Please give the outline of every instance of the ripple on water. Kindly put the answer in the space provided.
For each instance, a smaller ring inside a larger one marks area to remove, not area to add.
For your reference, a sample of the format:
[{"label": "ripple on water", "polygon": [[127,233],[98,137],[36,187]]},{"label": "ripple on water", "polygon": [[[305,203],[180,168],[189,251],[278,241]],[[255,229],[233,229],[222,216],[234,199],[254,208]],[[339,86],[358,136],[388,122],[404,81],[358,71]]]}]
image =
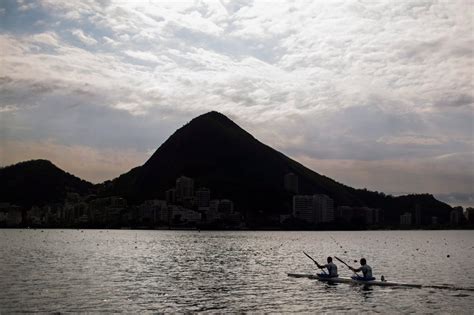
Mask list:
[{"label": "ripple on water", "polygon": [[[113,312],[117,311],[132,312],[144,311],[157,312],[195,311],[204,312],[366,312],[437,312],[462,313],[474,308],[473,297],[466,291],[450,291],[435,289],[411,289],[372,287],[367,288],[345,284],[332,285],[302,278],[288,278],[286,272],[315,272],[314,264],[302,254],[303,249],[320,261],[324,261],[327,255],[336,255],[351,262],[365,256],[377,276],[384,275],[389,280],[436,285],[445,284],[474,288],[474,231],[378,231],[356,232],[212,232],[183,231],[59,230],[0,230],[0,312],[49,312],[62,311],[81,312],[94,311]],[[340,275],[351,275],[346,267],[339,265]]]}]

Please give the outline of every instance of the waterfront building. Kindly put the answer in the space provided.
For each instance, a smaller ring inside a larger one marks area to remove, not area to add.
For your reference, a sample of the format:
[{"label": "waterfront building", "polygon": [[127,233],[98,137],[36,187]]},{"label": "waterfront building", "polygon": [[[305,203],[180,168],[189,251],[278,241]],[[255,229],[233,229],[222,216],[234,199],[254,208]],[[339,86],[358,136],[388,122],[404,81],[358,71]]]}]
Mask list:
[{"label": "waterfront building", "polygon": [[232,201],[227,199],[221,199],[219,202],[218,208],[218,212],[221,214],[227,215],[228,214],[232,214],[234,211],[234,205]]},{"label": "waterfront building", "polygon": [[165,192],[165,198],[167,203],[170,204],[175,204],[176,202],[176,190],[175,188],[171,188]]},{"label": "waterfront building", "polygon": [[210,197],[211,194],[209,189],[204,187],[200,187],[196,192],[196,201],[198,208],[198,209],[205,208],[209,207]]},{"label": "waterfront building", "polygon": [[294,195],[293,198],[293,215],[294,217],[305,221],[309,223],[317,223],[317,215],[316,210],[314,206],[313,199],[313,195]]},{"label": "waterfront building", "polygon": [[415,225],[419,226],[422,225],[422,209],[420,205],[421,204],[416,204],[415,209]]},{"label": "waterfront building", "polygon": [[313,196],[313,200],[316,210],[317,216],[317,222],[325,223],[334,221],[335,217],[334,210],[334,202],[331,198],[326,195],[320,194],[318,194]]},{"label": "waterfront building", "polygon": [[454,207],[450,212],[450,224],[453,225],[459,225],[462,219],[461,219],[463,215],[463,208],[461,207]]},{"label": "waterfront building", "polygon": [[338,206],[336,210],[336,217],[347,223],[353,222],[352,221],[354,212],[354,208],[349,206]]},{"label": "waterfront building", "polygon": [[19,226],[22,222],[22,211],[21,207],[7,203],[1,203],[0,206],[0,211],[2,214],[1,216],[4,222],[2,223],[4,224],[8,227],[14,227]]},{"label": "waterfront building", "polygon": [[467,220],[470,224],[474,224],[474,208],[472,207],[467,207],[465,210],[465,216]]},{"label": "waterfront building", "polygon": [[410,226],[412,223],[412,214],[408,212],[405,212],[404,214],[400,216],[400,225],[405,226]]},{"label": "waterfront building", "polygon": [[[161,213],[162,211],[166,211],[167,207],[167,202],[164,200],[153,199],[155,200],[146,200],[143,204],[138,207],[138,216],[140,223],[156,225],[160,221]],[[168,219],[163,222],[168,223]]]},{"label": "waterfront building", "polygon": [[334,203],[332,199],[326,195],[320,194],[313,195],[297,195],[293,196],[293,217],[301,219],[309,223],[325,223],[334,221],[335,214],[334,211]]},{"label": "waterfront building", "polygon": [[179,224],[186,223],[197,223],[201,221],[201,215],[199,212],[177,205],[172,205],[171,207],[170,205],[170,210],[171,222],[176,224],[179,223]]},{"label": "waterfront building", "polygon": [[180,176],[176,181],[176,201],[181,202],[187,199],[193,198],[194,196],[194,180],[191,178],[184,176]]}]

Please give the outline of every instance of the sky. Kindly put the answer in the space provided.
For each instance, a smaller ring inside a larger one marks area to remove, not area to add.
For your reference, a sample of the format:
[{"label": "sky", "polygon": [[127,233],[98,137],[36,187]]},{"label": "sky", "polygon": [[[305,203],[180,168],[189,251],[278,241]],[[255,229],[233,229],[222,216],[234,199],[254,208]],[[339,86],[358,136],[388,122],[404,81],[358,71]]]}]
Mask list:
[{"label": "sky", "polygon": [[348,185],[397,195],[407,193],[430,193],[452,205],[474,206],[474,57],[474,1],[467,1],[167,1],[18,1],[2,0],[0,6],[0,164],[4,166],[30,159],[47,158],[66,171],[95,183],[113,178],[143,163],[173,132],[196,116],[212,110],[222,112],[260,140],[318,172]]}]

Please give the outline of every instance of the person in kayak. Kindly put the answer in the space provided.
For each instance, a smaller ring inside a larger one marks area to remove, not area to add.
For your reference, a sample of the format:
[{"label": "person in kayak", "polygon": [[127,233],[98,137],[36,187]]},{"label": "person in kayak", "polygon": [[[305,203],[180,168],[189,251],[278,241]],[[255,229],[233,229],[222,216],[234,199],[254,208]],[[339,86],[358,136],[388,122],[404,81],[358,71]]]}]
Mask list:
[{"label": "person in kayak", "polygon": [[362,271],[363,275],[362,277],[358,275],[354,275],[352,278],[352,279],[357,280],[368,281],[375,280],[375,277],[372,276],[372,268],[366,263],[366,259],[365,258],[361,258],[360,261],[361,267],[357,268],[354,268],[350,266],[349,267],[353,272],[357,272]]},{"label": "person in kayak", "polygon": [[328,272],[328,274],[322,273],[318,274],[318,276],[328,278],[338,277],[337,267],[333,262],[333,261],[332,257],[327,257],[327,264],[323,265],[321,265],[315,261],[315,265],[316,264],[318,268],[323,269],[323,268],[327,268]]}]

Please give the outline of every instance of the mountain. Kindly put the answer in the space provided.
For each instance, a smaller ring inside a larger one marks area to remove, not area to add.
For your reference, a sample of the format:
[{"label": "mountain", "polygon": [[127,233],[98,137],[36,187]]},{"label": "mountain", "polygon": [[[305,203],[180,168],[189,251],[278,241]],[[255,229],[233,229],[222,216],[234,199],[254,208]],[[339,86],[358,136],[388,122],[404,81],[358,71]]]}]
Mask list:
[{"label": "mountain", "polygon": [[70,174],[62,170],[49,161],[45,160],[32,160],[5,167],[0,169],[0,201],[13,203],[22,206],[29,207],[33,205],[41,205],[53,202],[60,202],[65,199],[67,192],[74,192],[82,194],[88,193],[93,189],[93,185]]},{"label": "mountain", "polygon": [[[211,189],[212,198],[227,198],[233,200],[237,208],[246,212],[247,216],[251,215],[255,216],[262,212],[275,214],[288,212],[291,206],[291,194],[284,190],[284,175],[291,172],[299,177],[300,194],[309,194],[320,193],[328,195],[335,200],[336,205],[373,206],[391,210],[394,217],[398,216],[400,212],[414,209],[417,203],[417,198],[412,198],[408,201],[378,193],[351,188],[313,171],[259,141],[224,115],[217,112],[209,112],[194,119],[178,130],[164,143],[156,151],[144,165],[135,168],[110,182],[105,189],[106,194],[114,194],[123,196],[134,203],[153,198],[163,198],[166,190],[175,186],[176,179],[181,176],[194,178],[196,187],[203,186]],[[436,200],[429,205],[443,213],[451,207]]]}]

